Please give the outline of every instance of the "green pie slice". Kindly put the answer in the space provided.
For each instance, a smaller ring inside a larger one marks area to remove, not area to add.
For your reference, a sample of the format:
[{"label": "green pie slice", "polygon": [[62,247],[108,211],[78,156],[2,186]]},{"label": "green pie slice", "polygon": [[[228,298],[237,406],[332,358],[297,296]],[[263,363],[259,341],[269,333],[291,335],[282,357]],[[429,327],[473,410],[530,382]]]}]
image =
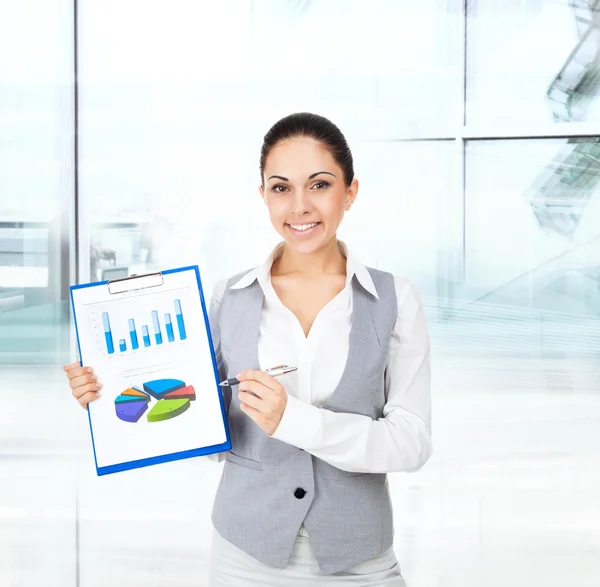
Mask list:
[{"label": "green pie slice", "polygon": [[158,422],[167,420],[178,416],[186,411],[190,406],[190,400],[186,398],[184,399],[175,399],[161,400],[155,403],[152,409],[147,415],[148,422]]}]

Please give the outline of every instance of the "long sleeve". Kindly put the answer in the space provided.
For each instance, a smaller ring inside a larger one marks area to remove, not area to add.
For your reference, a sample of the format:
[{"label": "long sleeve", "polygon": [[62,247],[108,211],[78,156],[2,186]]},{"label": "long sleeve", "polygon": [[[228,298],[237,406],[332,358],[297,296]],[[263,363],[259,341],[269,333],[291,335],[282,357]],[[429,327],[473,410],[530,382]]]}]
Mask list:
[{"label": "long sleeve", "polygon": [[396,278],[395,283],[398,302],[398,315],[392,334],[385,377],[387,399],[382,418],[376,420],[357,414],[337,413],[318,407],[290,395],[282,420],[273,437],[304,450],[336,467],[350,472],[367,473],[407,472],[419,470],[431,456],[430,344],[425,316],[418,290],[405,278]]}]

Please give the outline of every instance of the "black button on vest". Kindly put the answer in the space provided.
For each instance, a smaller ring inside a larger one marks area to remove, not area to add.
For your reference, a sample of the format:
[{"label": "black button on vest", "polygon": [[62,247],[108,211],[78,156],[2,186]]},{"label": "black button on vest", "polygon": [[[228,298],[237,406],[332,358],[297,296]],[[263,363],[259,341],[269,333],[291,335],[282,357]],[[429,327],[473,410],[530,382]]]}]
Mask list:
[{"label": "black button on vest", "polygon": [[307,492],[302,488],[297,488],[294,493],[294,495],[297,499],[301,499],[305,496]]}]

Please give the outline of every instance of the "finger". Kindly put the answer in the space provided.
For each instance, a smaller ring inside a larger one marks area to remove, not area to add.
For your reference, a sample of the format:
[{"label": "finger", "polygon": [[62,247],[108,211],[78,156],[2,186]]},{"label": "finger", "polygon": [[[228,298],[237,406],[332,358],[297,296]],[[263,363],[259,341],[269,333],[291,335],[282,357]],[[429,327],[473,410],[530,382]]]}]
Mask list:
[{"label": "finger", "polygon": [[266,399],[272,396],[273,390],[254,380],[246,380],[242,382],[241,381],[238,387],[239,391],[248,392],[253,393],[262,399]]},{"label": "finger", "polygon": [[87,409],[87,405],[93,401],[94,401],[99,398],[99,394],[92,392],[88,392],[78,399],[79,404],[84,408]]},{"label": "finger", "polygon": [[243,404],[256,410],[262,413],[266,406],[265,402],[261,399],[255,396],[250,393],[243,391],[238,392],[238,397]]},{"label": "finger", "polygon": [[256,424],[260,426],[259,422],[263,414],[257,409],[247,405],[248,404],[240,403],[240,409],[253,420]]},{"label": "finger", "polygon": [[84,385],[97,382],[97,375],[84,374],[84,375],[70,379],[69,382],[71,389],[75,389]]},{"label": "finger", "polygon": [[82,397],[87,393],[91,392],[95,393],[99,391],[102,387],[102,385],[97,383],[93,383],[95,384],[90,384],[78,387],[72,390],[72,396],[79,400]]},{"label": "finger", "polygon": [[79,368],[74,368],[67,372],[66,374],[68,379],[71,380],[77,377],[80,377],[86,374],[92,374],[94,370],[90,367],[77,367]]},{"label": "finger", "polygon": [[80,367],[80,362],[78,361],[74,363],[71,363],[73,364],[63,366],[64,371],[67,372],[68,372],[77,367]]},{"label": "finger", "polygon": [[275,378],[261,370],[246,370],[236,376],[239,381],[244,381],[253,380],[263,384],[266,387],[274,391],[282,385],[278,382]]}]

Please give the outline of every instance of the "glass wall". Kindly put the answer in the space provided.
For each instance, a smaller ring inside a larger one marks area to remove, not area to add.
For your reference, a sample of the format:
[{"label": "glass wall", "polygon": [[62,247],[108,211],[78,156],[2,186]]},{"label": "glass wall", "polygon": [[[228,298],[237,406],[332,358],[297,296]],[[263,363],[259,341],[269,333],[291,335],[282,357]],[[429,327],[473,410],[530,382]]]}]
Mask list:
[{"label": "glass wall", "polygon": [[468,2],[469,10],[467,45],[467,86],[468,124],[506,123],[514,125],[538,123],[596,121],[600,120],[598,78],[599,74],[600,34],[597,7],[593,0],[507,0],[473,0]]},{"label": "glass wall", "polygon": [[0,553],[0,585],[25,585],[72,586],[77,565],[74,466],[62,457],[76,446],[64,415],[69,403],[63,380],[54,387],[60,364],[69,357],[68,286],[74,279],[73,212],[75,205],[74,93],[73,88],[74,38],[73,3],[62,0],[0,0]]},{"label": "glass wall", "polygon": [[[0,363],[56,362],[65,357],[68,343],[66,306],[70,266],[69,246],[70,214],[73,204],[73,103],[72,99],[73,31],[71,9],[60,1],[38,2],[32,0],[16,3],[0,2]],[[32,10],[38,15],[33,21]]]},{"label": "glass wall", "polygon": [[406,276],[418,285],[426,309],[433,350],[434,456],[419,474],[390,476],[396,522],[396,552],[410,587],[559,584],[596,585],[600,579],[595,552],[600,539],[597,495],[600,417],[598,373],[600,289],[600,129],[598,125],[600,5],[592,0],[318,0],[122,1],[0,1],[0,364],[0,552],[0,584],[102,587],[106,585],[205,585],[211,534],[210,509],[222,468],[202,458],[99,478],[94,475],[88,420],[72,399],[59,365],[76,359],[76,345],[68,345],[68,285],[186,264],[199,264],[207,296],[217,280],[260,263],[278,241],[259,195],[259,151],[264,133],[278,118],[294,111],[315,111],[334,119],[349,139],[360,184],[359,197],[339,233],[365,264]]},{"label": "glass wall", "polygon": [[[451,145],[409,145],[390,142],[402,133],[444,129],[459,115],[461,40],[456,32],[462,13],[437,0],[419,3],[387,1],[371,2],[337,0],[324,2],[264,2],[174,3],[169,10],[171,24],[166,23],[162,3],[128,2],[81,3],[80,87],[82,259],[90,257],[90,266],[80,267],[82,279],[92,278],[188,262],[201,265],[207,284],[252,265],[277,242],[258,194],[258,160],[262,136],[279,117],[297,110],[317,111],[336,120],[356,149],[357,170],[362,183],[355,246],[371,246],[372,263],[387,259],[385,247],[400,251],[394,262],[421,272],[424,279],[436,275],[439,251],[445,251],[434,215],[443,201],[442,190],[460,198],[452,174],[458,166]],[[375,243],[367,235],[381,219],[381,207],[394,210],[394,241]],[[131,48],[131,30],[143,10],[145,24],[136,36],[136,48]],[[435,185],[423,186],[419,176],[438,168]],[[396,176],[397,158],[406,159],[406,171]],[[406,243],[417,237],[419,244],[408,255]],[[112,39],[109,50],[104,45],[107,34]],[[217,24],[227,22],[227,35]],[[155,31],[160,30],[162,42],[156,42]],[[410,214],[401,203],[410,200]],[[228,247],[219,245],[226,233]],[[318,33],[318,44],[309,40]]]}]

